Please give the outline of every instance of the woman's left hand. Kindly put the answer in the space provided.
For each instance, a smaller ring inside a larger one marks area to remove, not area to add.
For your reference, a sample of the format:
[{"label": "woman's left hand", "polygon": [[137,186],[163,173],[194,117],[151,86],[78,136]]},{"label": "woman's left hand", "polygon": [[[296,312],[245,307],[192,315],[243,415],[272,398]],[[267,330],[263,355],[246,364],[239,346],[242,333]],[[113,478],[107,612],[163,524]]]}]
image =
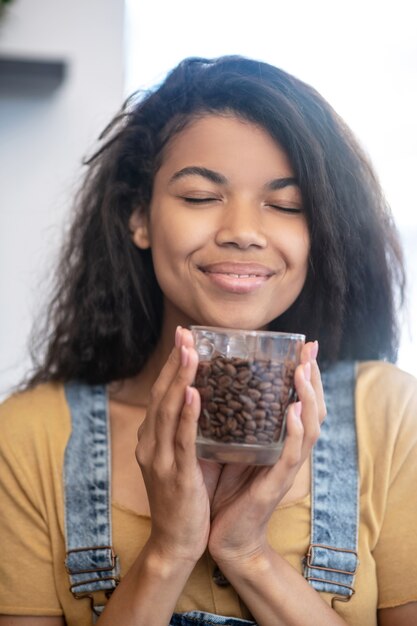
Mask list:
[{"label": "woman's left hand", "polygon": [[283,497],[291,487],[300,468],[309,456],[312,448],[320,433],[320,426],[325,417],[326,411],[320,374],[316,359],[318,345],[310,342],[303,347],[300,364],[295,371],[295,386],[299,400],[290,406],[287,417],[287,432],[285,444],[281,456],[274,466],[249,466],[241,464],[224,465],[211,505],[211,527],[208,547],[211,554],[218,564],[227,561],[229,567],[268,551],[268,546],[266,534],[268,522],[273,512]]}]

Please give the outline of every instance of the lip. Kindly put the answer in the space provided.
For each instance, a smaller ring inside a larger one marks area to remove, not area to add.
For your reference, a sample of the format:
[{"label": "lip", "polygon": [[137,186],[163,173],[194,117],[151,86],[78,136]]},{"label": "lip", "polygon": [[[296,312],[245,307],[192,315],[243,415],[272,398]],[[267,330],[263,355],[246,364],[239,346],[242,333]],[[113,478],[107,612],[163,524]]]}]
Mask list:
[{"label": "lip", "polygon": [[222,290],[230,293],[241,294],[246,294],[251,293],[259,289],[275,272],[268,267],[257,263],[218,262],[198,267],[202,271],[211,283]]}]

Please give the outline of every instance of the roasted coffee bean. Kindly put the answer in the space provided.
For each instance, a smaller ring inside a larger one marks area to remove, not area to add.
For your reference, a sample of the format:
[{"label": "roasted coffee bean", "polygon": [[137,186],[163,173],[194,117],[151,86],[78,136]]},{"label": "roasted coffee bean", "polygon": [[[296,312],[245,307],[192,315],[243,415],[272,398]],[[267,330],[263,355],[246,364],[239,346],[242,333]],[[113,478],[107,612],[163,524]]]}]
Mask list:
[{"label": "roasted coffee bean", "polygon": [[248,396],[243,394],[239,394],[239,400],[242,404],[244,409],[248,411],[250,411],[254,410],[256,406],[256,402],[255,402]]},{"label": "roasted coffee bean", "polygon": [[252,414],[249,412],[242,410],[240,413],[244,419],[245,421],[253,419],[252,418]]},{"label": "roasted coffee bean", "polygon": [[228,387],[230,386],[232,382],[232,378],[230,376],[226,375],[223,375],[219,377],[218,382],[219,386],[222,387]]},{"label": "roasted coffee bean", "polygon": [[237,374],[237,379],[238,379],[240,383],[248,383],[252,376],[250,369],[247,369],[241,368]]},{"label": "roasted coffee bean", "polygon": [[272,389],[272,383],[268,381],[264,382],[262,382],[258,385],[258,389],[262,391]]},{"label": "roasted coffee bean", "polygon": [[230,417],[233,416],[234,412],[234,410],[227,405],[223,405],[219,406],[219,412],[226,416],[226,417]]},{"label": "roasted coffee bean", "polygon": [[239,402],[236,401],[232,399],[228,401],[228,406],[235,411],[240,411],[243,407],[243,405]]},{"label": "roasted coffee bean", "polygon": [[225,364],[225,372],[230,376],[235,377],[237,372],[237,371],[236,367],[229,362]]},{"label": "roasted coffee bean", "polygon": [[201,413],[199,421],[200,434],[208,439],[225,443],[267,444],[280,439],[284,415],[290,401],[292,401],[294,364],[290,362],[276,363],[267,360],[257,359],[253,361],[239,358],[227,358],[217,355],[212,360],[199,362],[195,383],[201,397]]}]

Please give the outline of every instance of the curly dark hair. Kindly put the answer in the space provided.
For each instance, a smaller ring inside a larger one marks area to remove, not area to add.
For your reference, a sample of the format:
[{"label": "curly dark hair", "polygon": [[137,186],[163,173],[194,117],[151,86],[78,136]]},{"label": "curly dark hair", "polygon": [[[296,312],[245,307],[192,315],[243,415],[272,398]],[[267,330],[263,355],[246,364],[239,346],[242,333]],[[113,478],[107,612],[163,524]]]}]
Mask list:
[{"label": "curly dark hair", "polygon": [[189,58],[180,63],[154,91],[132,96],[101,136],[103,144],[87,162],[89,169],[77,201],[74,219],[57,273],[55,291],[42,332],[38,333],[33,352],[38,358],[28,381],[29,386],[48,380],[64,381],[75,378],[93,384],[125,379],[138,373],[157,343],[163,318],[163,297],[155,277],[150,251],[138,249],[131,240],[128,221],[135,210],[147,211],[150,204],[154,176],[160,165],[164,147],[171,138],[199,115],[207,113],[231,113],[262,127],[284,148],[294,168],[302,194],[311,240],[308,276],[302,292],[290,309],[269,324],[272,330],[303,332],[310,339],[319,339],[322,367],[338,359],[396,359],[398,343],[397,309],[403,301],[405,278],[401,248],[391,215],[372,167],[351,132],[326,101],[311,87],[281,70],[268,64],[236,56],[215,59]]}]

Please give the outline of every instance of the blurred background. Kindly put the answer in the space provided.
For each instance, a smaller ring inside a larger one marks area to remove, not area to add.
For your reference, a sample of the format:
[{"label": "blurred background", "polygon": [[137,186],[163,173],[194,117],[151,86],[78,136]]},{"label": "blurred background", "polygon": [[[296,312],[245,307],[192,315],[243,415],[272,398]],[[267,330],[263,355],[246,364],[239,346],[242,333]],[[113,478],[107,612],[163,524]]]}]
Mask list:
[{"label": "blurred background", "polygon": [[157,84],[174,65],[185,56],[212,56],[239,54],[270,62],[312,84],[347,121],[373,161],[398,225],[406,253],[409,279],[408,298],[398,365],[417,376],[417,226],[417,196],[413,184],[417,171],[417,46],[414,0],[351,0],[348,4],[325,0],[288,2],[216,0],[203,4],[188,0],[174,2],[134,0],[11,0],[0,2],[0,356],[0,398],[4,397],[30,367],[27,344],[32,321],[40,312],[63,232],[83,172],[82,159],[93,150],[98,135],[130,92]]}]

